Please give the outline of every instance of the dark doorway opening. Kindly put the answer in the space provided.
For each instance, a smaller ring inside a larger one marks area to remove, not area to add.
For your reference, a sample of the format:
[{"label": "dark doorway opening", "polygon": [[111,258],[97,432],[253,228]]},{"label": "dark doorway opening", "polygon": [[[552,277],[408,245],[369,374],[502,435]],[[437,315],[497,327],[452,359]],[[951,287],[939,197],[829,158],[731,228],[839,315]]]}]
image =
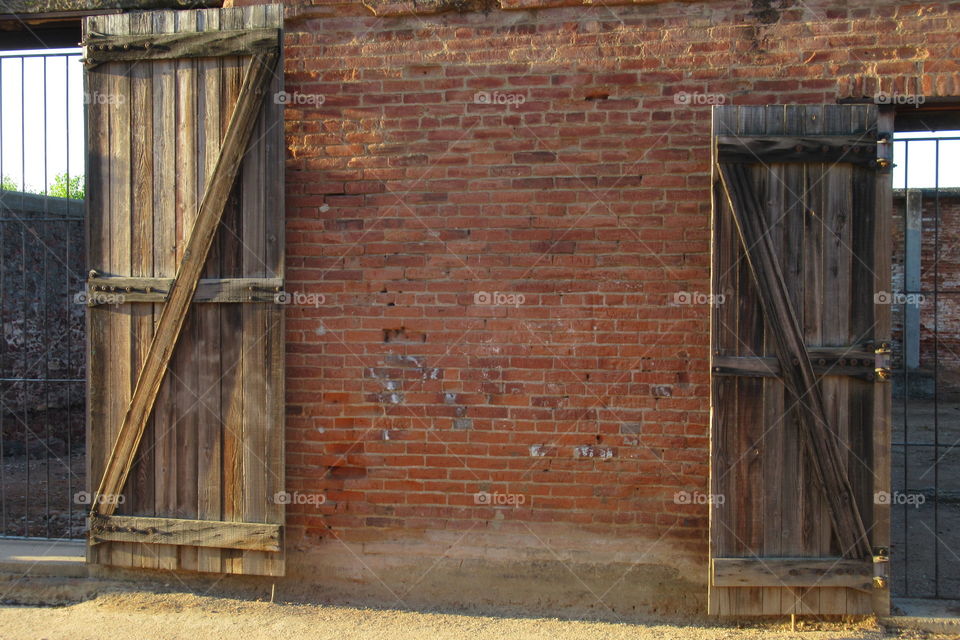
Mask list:
[{"label": "dark doorway opening", "polygon": [[84,203],[83,166],[84,136],[82,72],[78,49],[0,52],[0,537],[76,538],[83,537],[85,510],[85,396]]},{"label": "dark doorway opening", "polygon": [[906,109],[897,112],[894,151],[893,291],[876,294],[893,306],[893,342],[894,360],[892,432],[892,494],[876,497],[892,503],[892,595],[896,598],[960,599],[960,109],[935,106],[931,109]]}]

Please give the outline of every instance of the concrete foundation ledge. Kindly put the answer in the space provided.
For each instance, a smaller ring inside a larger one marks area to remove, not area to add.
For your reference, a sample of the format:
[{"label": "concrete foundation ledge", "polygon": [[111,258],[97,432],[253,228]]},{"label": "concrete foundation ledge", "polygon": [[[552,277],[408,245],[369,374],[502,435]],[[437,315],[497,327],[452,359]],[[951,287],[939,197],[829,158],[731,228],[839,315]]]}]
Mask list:
[{"label": "concrete foundation ledge", "polygon": [[38,577],[51,577],[82,578],[88,575],[87,567],[85,563],[85,542],[77,540],[0,539],[0,573]]},{"label": "concrete foundation ledge", "polygon": [[895,599],[893,603],[894,615],[882,618],[878,621],[888,630],[906,632],[913,631],[932,634],[940,634],[960,639],[960,600],[914,599]]}]

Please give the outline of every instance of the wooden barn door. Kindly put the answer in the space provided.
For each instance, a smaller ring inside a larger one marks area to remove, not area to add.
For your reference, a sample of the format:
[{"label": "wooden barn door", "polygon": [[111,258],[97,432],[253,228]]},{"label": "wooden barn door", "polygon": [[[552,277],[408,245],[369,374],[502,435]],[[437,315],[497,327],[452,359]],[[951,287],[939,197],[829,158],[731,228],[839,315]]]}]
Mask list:
[{"label": "wooden barn door", "polygon": [[889,493],[890,401],[889,369],[890,309],[883,294],[890,291],[890,128],[875,106],[817,106],[719,107],[714,110],[714,201],[712,231],[711,498],[709,611],[720,615],[885,613],[890,606],[886,581],[889,529]]},{"label": "wooden barn door", "polygon": [[106,565],[282,576],[285,568],[282,539],[284,474],[283,405],[283,312],[275,297],[283,286],[283,107],[274,96],[282,90],[281,9],[277,5],[229,9],[149,12],[88,17],[84,26],[88,136],[88,462],[92,495],[88,559]]}]

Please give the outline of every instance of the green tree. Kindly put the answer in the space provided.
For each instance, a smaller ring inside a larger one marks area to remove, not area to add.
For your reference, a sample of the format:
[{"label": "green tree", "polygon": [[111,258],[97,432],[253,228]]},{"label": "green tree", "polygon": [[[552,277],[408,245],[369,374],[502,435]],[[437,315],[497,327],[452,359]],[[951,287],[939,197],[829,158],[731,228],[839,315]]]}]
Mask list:
[{"label": "green tree", "polygon": [[53,182],[47,190],[47,194],[51,196],[58,197],[76,199],[83,199],[85,195],[85,184],[83,175],[78,175],[70,177],[66,173],[62,173],[55,176]]},{"label": "green tree", "polygon": [[[83,175],[79,175],[68,177],[66,173],[62,173],[54,176],[53,180],[46,191],[46,195],[56,197],[76,199],[83,199],[85,195],[85,180]],[[15,191],[29,193],[43,194],[45,192],[30,188],[22,189],[18,183],[8,176],[3,176],[0,179],[0,189],[10,191]]]}]

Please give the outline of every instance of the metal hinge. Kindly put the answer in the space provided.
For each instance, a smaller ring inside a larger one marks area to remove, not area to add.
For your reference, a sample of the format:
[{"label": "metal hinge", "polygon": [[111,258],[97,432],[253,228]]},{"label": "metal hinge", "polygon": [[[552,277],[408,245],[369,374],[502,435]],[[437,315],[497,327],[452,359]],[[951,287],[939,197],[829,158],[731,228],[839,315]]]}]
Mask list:
[{"label": "metal hinge", "polygon": [[873,563],[874,569],[873,586],[877,589],[886,589],[888,586],[888,577],[889,555],[887,547],[875,547],[873,550]]},{"label": "metal hinge", "polygon": [[890,344],[886,342],[881,342],[875,349],[875,373],[877,381],[889,381],[891,377],[891,353]]}]

